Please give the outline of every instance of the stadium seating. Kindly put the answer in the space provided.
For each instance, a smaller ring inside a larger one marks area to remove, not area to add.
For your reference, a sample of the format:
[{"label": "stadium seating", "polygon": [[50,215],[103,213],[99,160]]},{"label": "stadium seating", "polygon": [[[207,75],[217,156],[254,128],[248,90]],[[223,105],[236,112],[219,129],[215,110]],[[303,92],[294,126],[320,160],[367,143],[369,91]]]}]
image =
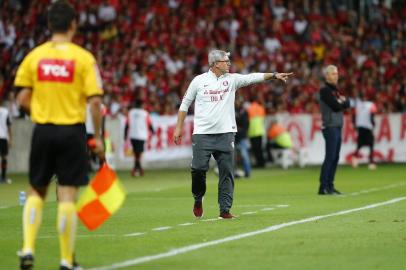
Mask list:
[{"label": "stadium seating", "polygon": [[[269,114],[282,112],[297,113],[318,113],[318,106],[315,97],[321,83],[320,75],[322,66],[332,63],[338,65],[342,78],[339,85],[341,90],[352,97],[360,91],[377,102],[379,113],[406,111],[406,58],[405,33],[401,18],[406,16],[406,8],[403,1],[392,1],[392,7],[373,3],[379,1],[364,1],[366,6],[360,7],[360,1],[270,1],[240,0],[218,1],[203,0],[133,1],[128,0],[120,1],[83,0],[77,2],[80,33],[74,41],[93,52],[100,66],[106,92],[105,101],[113,117],[136,98],[144,99],[150,112],[162,115],[175,114],[182,96],[194,75],[207,70],[207,50],[215,47],[231,51],[232,72],[294,71],[296,76],[286,87],[279,83],[262,84],[239,91],[247,100],[250,95],[259,95]],[[46,29],[46,8],[49,1],[43,0],[22,1],[0,1],[0,89],[2,97],[7,97],[11,90],[16,68],[22,59],[32,47],[47,40],[49,33]]]}]

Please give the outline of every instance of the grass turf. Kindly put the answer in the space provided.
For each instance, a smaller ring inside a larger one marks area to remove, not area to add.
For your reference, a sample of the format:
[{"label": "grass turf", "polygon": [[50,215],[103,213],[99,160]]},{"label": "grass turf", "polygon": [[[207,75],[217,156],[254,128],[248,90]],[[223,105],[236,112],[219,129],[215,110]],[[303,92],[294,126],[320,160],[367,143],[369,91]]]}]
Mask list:
[{"label": "grass turf", "polygon": [[[204,204],[204,219],[196,220],[191,213],[193,202],[190,191],[190,175],[188,170],[177,170],[147,171],[144,178],[131,178],[128,171],[118,173],[128,192],[124,206],[98,230],[90,233],[80,224],[77,232],[76,257],[84,268],[104,266],[145,256],[164,253],[177,248],[203,243],[266,228],[270,226],[360,207],[406,196],[406,168],[404,164],[380,166],[375,172],[362,167],[355,170],[344,166],[339,167],[336,178],[336,186],[345,196],[317,196],[319,167],[283,170],[275,168],[255,170],[251,179],[236,180],[234,204],[232,211],[239,218],[232,220],[218,220],[217,191],[217,178],[212,172],[208,173],[207,188]],[[403,269],[406,264],[406,199],[393,204],[290,226],[281,229],[172,256],[128,267],[123,269],[318,269]],[[0,269],[18,269],[16,252],[21,246],[22,237],[21,222],[22,207],[18,205],[18,192],[26,188],[26,175],[11,175],[14,184],[0,186]],[[43,223],[37,243],[35,270],[57,269],[59,260],[59,247],[56,235],[56,218],[55,187],[51,185],[44,209]],[[137,233],[141,235],[125,236]]]}]

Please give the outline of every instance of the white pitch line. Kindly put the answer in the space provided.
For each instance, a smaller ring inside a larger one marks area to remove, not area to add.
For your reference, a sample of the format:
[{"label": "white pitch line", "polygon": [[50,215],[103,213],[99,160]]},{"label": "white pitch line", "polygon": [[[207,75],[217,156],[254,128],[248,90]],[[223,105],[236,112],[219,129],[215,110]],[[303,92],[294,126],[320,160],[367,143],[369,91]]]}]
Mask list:
[{"label": "white pitch line", "polygon": [[153,231],[161,231],[168,230],[172,228],[171,226],[167,226],[165,227],[161,227],[150,229]]},{"label": "white pitch line", "polygon": [[219,218],[212,218],[210,219],[206,219],[200,221],[205,222],[215,221],[219,220]]},{"label": "white pitch line", "polygon": [[251,205],[234,205],[233,208],[244,208],[259,207],[271,207],[276,205],[268,204],[253,204]]},{"label": "white pitch line", "polygon": [[[114,237],[119,235],[111,234],[89,234],[87,235],[77,235],[76,238],[89,238],[106,237]],[[55,235],[51,235],[39,236],[36,238],[41,239],[47,239],[60,237],[56,234]]]},{"label": "white pitch line", "polygon": [[181,223],[183,224],[178,224],[178,226],[188,226],[196,224],[194,223]]},{"label": "white pitch line", "polygon": [[273,208],[265,208],[261,209],[261,211],[271,211],[275,209]]},{"label": "white pitch line", "polygon": [[123,236],[129,237],[140,236],[146,234],[143,232],[137,232],[135,233],[126,234]]},{"label": "white pitch line", "polygon": [[242,215],[250,215],[255,214],[258,212],[256,211],[252,211],[248,212],[244,212],[240,214]]},{"label": "white pitch line", "polygon": [[284,204],[280,205],[276,205],[276,207],[280,208],[284,208],[289,207],[289,205],[285,205]]},{"label": "white pitch line", "polygon": [[362,207],[345,210],[324,215],[315,216],[303,219],[280,224],[274,225],[263,229],[235,235],[220,239],[173,249],[167,252],[146,256],[136,258],[116,263],[106,266],[96,267],[87,270],[110,270],[122,268],[145,263],[186,253],[203,248],[237,240],[254,236],[278,230],[295,225],[302,224],[332,217],[339,216],[370,209],[395,203],[406,200],[406,197],[399,197],[383,202],[367,205]]},{"label": "white pitch line", "polygon": [[372,188],[364,190],[362,190],[355,192],[347,194],[344,194],[339,197],[354,196],[355,196],[363,194],[385,190],[395,188],[397,187],[406,185],[406,183],[396,183],[398,184],[393,184],[379,188]]},{"label": "white pitch line", "polygon": [[4,209],[9,208],[9,206],[0,206],[0,209]]}]

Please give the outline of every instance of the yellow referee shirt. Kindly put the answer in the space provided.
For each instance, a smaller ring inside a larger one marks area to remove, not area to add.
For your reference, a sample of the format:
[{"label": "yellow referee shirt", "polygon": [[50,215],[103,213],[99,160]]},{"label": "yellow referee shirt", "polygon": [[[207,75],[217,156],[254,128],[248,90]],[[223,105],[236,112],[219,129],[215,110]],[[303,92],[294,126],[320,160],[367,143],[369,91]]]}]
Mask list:
[{"label": "yellow referee shirt", "polygon": [[38,46],[27,55],[18,69],[15,80],[14,85],[18,87],[32,88],[31,111],[31,118],[35,123],[44,124],[70,125],[71,124],[84,123],[86,118],[86,107],[87,97],[103,94],[101,77],[95,60],[92,54],[79,46],[69,42],[58,43],[50,41]]}]

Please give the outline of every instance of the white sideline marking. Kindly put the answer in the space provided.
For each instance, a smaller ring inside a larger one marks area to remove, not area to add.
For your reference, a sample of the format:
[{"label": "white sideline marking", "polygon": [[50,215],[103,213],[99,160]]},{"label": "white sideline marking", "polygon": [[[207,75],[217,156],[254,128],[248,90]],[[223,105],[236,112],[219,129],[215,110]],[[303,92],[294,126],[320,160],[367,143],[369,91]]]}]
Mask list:
[{"label": "white sideline marking", "polygon": [[119,235],[111,234],[103,234],[95,235],[89,234],[87,235],[78,235],[75,237],[79,238],[94,237],[115,237]]},{"label": "white sideline marking", "polygon": [[137,232],[135,233],[125,234],[124,236],[128,237],[139,236],[146,234],[143,232]]},{"label": "white sideline marking", "polygon": [[347,194],[344,194],[339,197],[353,196],[356,196],[362,194],[367,194],[367,193],[379,191],[386,190],[402,186],[406,185],[406,183],[396,183],[398,184],[393,184],[379,188],[372,188],[364,190],[362,190],[355,192]]},{"label": "white sideline marking", "polygon": [[256,211],[252,211],[248,212],[244,212],[240,214],[242,215],[250,215],[255,214],[258,212]]},{"label": "white sideline marking", "polygon": [[233,208],[243,208],[247,207],[245,208],[254,207],[269,207],[274,206],[276,205],[268,204],[253,204],[251,205],[233,205]]},{"label": "white sideline marking", "polygon": [[9,206],[0,206],[0,209],[4,209],[9,208]]},{"label": "white sideline marking", "polygon": [[[93,237],[91,238],[98,237],[115,237],[119,235],[111,234],[89,234],[87,235],[76,235],[76,238],[82,238]],[[56,238],[59,236],[57,235],[48,235],[43,236],[38,236],[37,238],[39,239],[43,239]]]},{"label": "white sideline marking", "polygon": [[194,225],[194,223],[181,223],[183,224],[178,224],[178,226],[187,226]]},{"label": "white sideline marking", "polygon": [[275,209],[273,208],[265,208],[261,209],[261,211],[271,211]]},{"label": "white sideline marking", "polygon": [[276,207],[281,208],[285,208],[290,206],[288,205],[277,205]]},{"label": "white sideline marking", "polygon": [[203,222],[216,221],[220,219],[216,218],[210,218],[212,219],[208,219],[200,220]]},{"label": "white sideline marking", "polygon": [[153,228],[152,231],[162,231],[167,230],[173,228],[170,226],[165,226],[167,227],[163,227]]},{"label": "white sideline marking", "polygon": [[110,270],[122,268],[140,264],[165,258],[174,256],[196,250],[203,248],[237,240],[261,234],[278,230],[287,227],[291,226],[310,222],[323,219],[330,217],[343,215],[374,208],[386,205],[393,204],[401,201],[406,200],[406,197],[398,197],[400,198],[395,198],[388,201],[372,204],[357,208],[350,209],[319,216],[315,216],[303,219],[280,224],[274,225],[260,230],[239,234],[216,240],[211,241],[182,247],[173,249],[167,252],[146,256],[140,257],[125,261],[112,264],[107,266],[103,266],[89,269],[87,270]]}]

